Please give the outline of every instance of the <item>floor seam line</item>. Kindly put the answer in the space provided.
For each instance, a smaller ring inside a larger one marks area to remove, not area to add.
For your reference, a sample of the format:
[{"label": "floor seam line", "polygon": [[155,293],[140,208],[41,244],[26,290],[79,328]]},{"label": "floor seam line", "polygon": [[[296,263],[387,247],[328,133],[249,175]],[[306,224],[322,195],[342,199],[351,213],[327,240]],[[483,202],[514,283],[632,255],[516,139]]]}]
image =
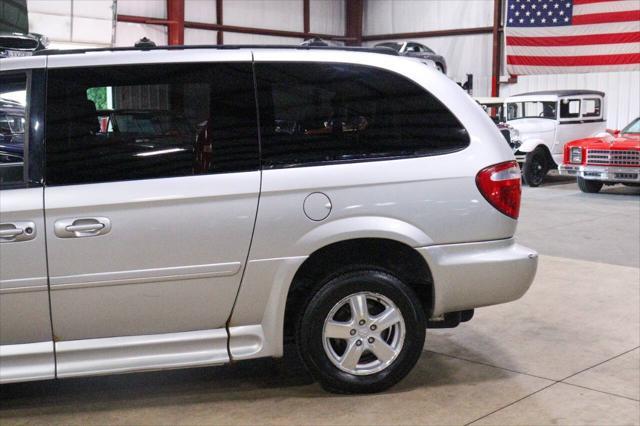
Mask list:
[{"label": "floor seam line", "polygon": [[563,384],[581,388],[613,396],[630,400],[636,402],[640,402],[640,399],[637,399],[614,393],[601,390],[595,389],[585,386],[561,381],[562,382],[557,382]]},{"label": "floor seam line", "polygon": [[499,369],[507,371],[518,374],[526,375],[532,377],[557,383],[560,380],[536,375],[529,373],[519,371],[508,368],[490,364],[474,360],[472,360],[452,355],[431,350],[427,350],[425,351],[440,355],[445,356],[464,361],[477,364]]},{"label": "floor seam line", "polygon": [[560,382],[554,381],[554,382],[540,389],[514,401],[508,404],[489,413],[467,423],[465,423],[465,426],[469,426],[489,416],[507,408],[532,396],[559,383]]},{"label": "floor seam line", "polygon": [[639,348],[640,348],[640,346],[636,346],[632,348],[619,354],[601,362],[579,371],[564,378],[559,380],[559,382],[563,382],[568,379],[589,370],[620,357],[629,353]]}]

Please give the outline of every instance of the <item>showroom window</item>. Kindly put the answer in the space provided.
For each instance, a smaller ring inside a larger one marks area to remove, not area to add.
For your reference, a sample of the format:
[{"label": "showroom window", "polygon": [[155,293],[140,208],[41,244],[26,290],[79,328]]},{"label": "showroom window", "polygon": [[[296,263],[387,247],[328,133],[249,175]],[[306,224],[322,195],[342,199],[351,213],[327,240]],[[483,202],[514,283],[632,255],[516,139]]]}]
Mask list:
[{"label": "showroom window", "polygon": [[281,167],[367,160],[371,159],[433,155],[451,152],[468,146],[469,138],[465,128],[443,104],[417,84],[391,72],[371,67],[345,64],[287,63],[269,64],[261,63],[256,66],[259,98],[264,167]]},{"label": "showroom window", "polygon": [[569,100],[565,99],[560,102],[560,118],[576,118],[580,117],[580,99],[573,99]]},{"label": "showroom window", "polygon": [[9,74],[0,74],[0,187],[9,188],[24,183],[24,171],[25,141],[28,134],[26,117],[27,113],[27,73],[11,73]]},{"label": "showroom window", "polygon": [[46,177],[48,185],[60,185],[171,177],[256,170],[259,166],[255,98],[251,64],[156,64],[62,69],[49,70],[47,102]]},{"label": "showroom window", "polygon": [[600,117],[601,113],[601,100],[596,98],[590,99],[584,99],[583,104],[584,102],[583,109],[584,107],[583,117],[587,118],[590,117]]}]

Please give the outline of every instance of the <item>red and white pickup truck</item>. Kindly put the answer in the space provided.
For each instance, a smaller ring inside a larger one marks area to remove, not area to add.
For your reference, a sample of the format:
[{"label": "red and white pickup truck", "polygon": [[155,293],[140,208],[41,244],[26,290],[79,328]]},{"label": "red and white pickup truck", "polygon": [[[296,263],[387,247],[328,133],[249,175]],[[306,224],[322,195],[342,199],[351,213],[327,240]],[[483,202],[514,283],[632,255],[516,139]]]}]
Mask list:
[{"label": "red and white pickup truck", "polygon": [[559,168],[560,175],[576,176],[579,187],[585,193],[597,193],[605,185],[623,184],[631,186],[640,186],[640,116],[634,120],[621,131],[617,131],[612,135],[575,140],[565,145],[563,163]]}]

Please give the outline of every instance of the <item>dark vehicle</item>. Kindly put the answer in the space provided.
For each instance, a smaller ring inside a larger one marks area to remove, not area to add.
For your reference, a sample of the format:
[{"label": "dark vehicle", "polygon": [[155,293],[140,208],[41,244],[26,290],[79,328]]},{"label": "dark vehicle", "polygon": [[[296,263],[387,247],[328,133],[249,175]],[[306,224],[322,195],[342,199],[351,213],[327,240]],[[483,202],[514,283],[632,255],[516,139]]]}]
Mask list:
[{"label": "dark vehicle", "polygon": [[439,55],[425,45],[414,42],[385,42],[374,45],[375,47],[388,48],[395,50],[402,56],[407,56],[430,60],[434,62],[438,70],[445,74],[447,70],[446,66],[446,62],[443,56]]},{"label": "dark vehicle", "polygon": [[31,56],[34,52],[45,49],[48,44],[48,39],[43,35],[35,33],[23,34],[25,33],[12,33],[0,32],[0,58],[16,56]]},{"label": "dark vehicle", "polygon": [[11,163],[22,162],[24,147],[25,115],[25,106],[16,101],[0,97],[0,163]]}]

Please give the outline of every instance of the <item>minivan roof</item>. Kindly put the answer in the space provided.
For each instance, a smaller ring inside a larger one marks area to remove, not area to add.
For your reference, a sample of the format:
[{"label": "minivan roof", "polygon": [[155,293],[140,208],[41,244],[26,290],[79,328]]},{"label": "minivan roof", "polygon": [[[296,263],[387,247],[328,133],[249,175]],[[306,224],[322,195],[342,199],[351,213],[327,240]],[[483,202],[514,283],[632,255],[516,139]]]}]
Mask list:
[{"label": "minivan roof", "polygon": [[79,49],[62,50],[56,49],[46,49],[34,52],[33,56],[39,56],[73,54],[78,54],[96,52],[123,51],[139,51],[162,50],[178,50],[201,49],[229,50],[248,49],[275,49],[298,50],[342,51],[350,51],[359,52],[376,53],[399,56],[398,52],[392,49],[388,48],[340,46],[313,46],[291,45],[187,45],[172,45],[170,46],[136,47],[119,47],[101,48]]}]

